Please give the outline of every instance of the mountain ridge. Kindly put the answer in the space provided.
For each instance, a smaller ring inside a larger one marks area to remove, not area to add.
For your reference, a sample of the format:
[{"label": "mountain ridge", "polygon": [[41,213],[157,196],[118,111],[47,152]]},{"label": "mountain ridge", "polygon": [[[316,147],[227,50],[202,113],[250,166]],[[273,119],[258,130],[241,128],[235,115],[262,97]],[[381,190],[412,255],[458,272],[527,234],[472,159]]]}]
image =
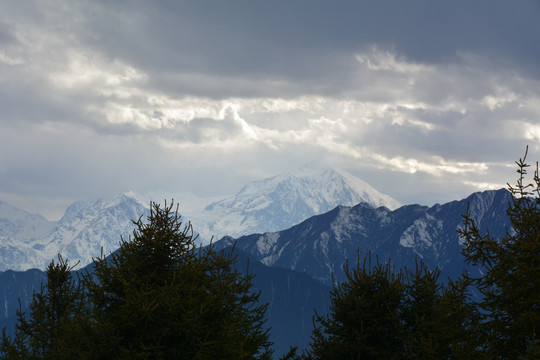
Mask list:
[{"label": "mountain ridge", "polygon": [[[272,340],[276,342],[276,353],[284,353],[289,345],[298,345],[300,349],[308,344],[312,328],[311,317],[315,307],[320,315],[329,310],[329,293],[333,274],[336,281],[344,281],[342,267],[348,260],[352,267],[370,250],[373,259],[378,258],[382,261],[389,259],[398,269],[404,266],[413,267],[417,257],[422,258],[430,269],[441,267],[443,282],[446,277],[456,278],[467,265],[460,256],[462,245],[456,230],[462,223],[462,216],[468,208],[472,216],[477,222],[482,233],[489,229],[494,237],[503,236],[508,228],[507,207],[512,195],[505,189],[495,191],[476,192],[464,199],[429,207],[415,204],[402,206],[394,210],[383,207],[374,207],[364,202],[351,206],[337,206],[325,213],[313,216],[292,227],[281,231],[251,234],[237,238],[224,237],[213,244],[216,250],[233,248],[237,255],[237,269],[255,274],[253,292],[261,291],[261,301],[269,303],[267,315],[268,323],[273,329]],[[18,306],[17,298],[21,299],[22,307],[27,306],[33,292],[45,278],[45,272],[38,270],[19,272],[8,270],[0,273],[0,295],[4,300],[4,310],[0,317],[3,326],[14,326],[14,311]],[[87,207],[86,203],[76,203],[66,216],[66,221],[76,227],[78,216],[82,216]],[[125,201],[141,204],[127,195]],[[112,202],[114,206],[125,202]],[[85,268],[91,271],[92,263]]]},{"label": "mountain ridge", "polygon": [[121,237],[128,238],[134,228],[132,221],[147,213],[147,207],[133,197],[132,193],[126,192],[111,198],[92,201],[77,201],[68,207],[63,217],[43,233],[27,241],[15,238],[3,238],[0,250],[1,265],[0,270],[13,270],[22,271],[33,268],[44,269],[50,261],[60,254],[74,263],[80,260],[80,266],[85,266],[102,253],[106,255],[118,248]]},{"label": "mountain ridge", "polygon": [[462,217],[468,209],[483,233],[489,228],[492,235],[496,237],[503,236],[511,226],[505,212],[512,195],[506,189],[496,190],[474,193],[464,199],[430,207],[419,205],[407,205],[392,211],[383,207],[375,209],[364,203],[351,207],[339,206],[324,214],[314,216],[293,227],[282,231],[253,234],[237,238],[225,237],[214,243],[218,247],[234,245],[241,250],[253,256],[266,265],[286,268],[303,272],[327,284],[332,283],[332,273],[338,281],[344,279],[342,267],[347,259],[354,262],[369,252],[383,259],[390,260],[398,267],[414,267],[416,258],[420,258],[431,268],[441,268],[444,277],[457,277],[466,266],[461,255],[462,243],[457,232],[462,223]]},{"label": "mountain ridge", "polygon": [[[208,244],[215,234],[217,238],[227,235],[237,236],[257,232],[285,229],[315,214],[324,212],[338,204],[351,205],[361,201],[370,201],[375,205],[382,203],[394,208],[398,203],[388,196],[380,193],[361,180],[349,174],[329,169],[303,169],[296,172],[285,173],[245,184],[237,194],[206,205],[207,212],[184,208],[179,209],[185,221],[191,222],[202,244]],[[147,213],[150,200],[146,203],[134,192],[126,191],[118,195],[108,198],[76,201],[67,208],[63,217],[58,222],[46,222],[47,226],[36,227],[44,231],[35,231],[21,238],[15,228],[29,229],[35,227],[32,222],[47,221],[42,216],[19,211],[1,211],[4,202],[0,204],[0,261],[0,270],[23,270],[31,268],[43,269],[59,253],[69,260],[80,261],[80,266],[84,266],[102,253],[106,255],[117,248],[122,237],[127,239],[133,229],[132,221]],[[2,231],[11,233],[9,237],[2,235]],[[13,218],[14,213],[18,213],[18,220]],[[355,183],[355,189],[348,183]],[[190,204],[196,203],[192,197]]]},{"label": "mountain ridge", "polygon": [[257,232],[275,231],[285,229],[298,223],[311,216],[326,212],[338,205],[354,205],[360,202],[366,202],[375,207],[384,206],[394,209],[402,205],[387,195],[381,193],[360,179],[342,170],[330,169],[302,169],[297,171],[282,173],[272,177],[248,183],[234,195],[208,205],[204,208],[200,217],[214,219],[206,224],[197,224],[201,233],[206,236],[212,235],[220,239],[223,235],[238,236]]}]

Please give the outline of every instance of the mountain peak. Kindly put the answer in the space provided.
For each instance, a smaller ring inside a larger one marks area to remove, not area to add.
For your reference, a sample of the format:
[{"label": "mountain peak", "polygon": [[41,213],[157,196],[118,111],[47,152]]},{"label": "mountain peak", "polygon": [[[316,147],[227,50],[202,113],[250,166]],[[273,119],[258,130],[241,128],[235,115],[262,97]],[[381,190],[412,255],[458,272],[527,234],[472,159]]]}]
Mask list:
[{"label": "mountain peak", "polygon": [[[375,209],[364,202],[353,207],[339,206],[326,213],[312,217],[288,229],[260,234],[252,234],[236,238],[226,238],[215,243],[218,250],[235,242],[237,248],[249,254],[266,265],[291,269],[307,273],[311,276],[330,285],[333,280],[342,281],[346,278],[341,266],[348,260],[352,262],[359,260],[366,254],[371,254],[384,262],[390,259],[399,268],[407,267],[413,270],[419,257],[430,268],[439,268],[443,273],[440,279],[457,278],[467,266],[461,254],[463,243],[457,231],[462,225],[462,215],[469,211],[482,234],[490,230],[490,234],[495,238],[502,238],[511,227],[506,210],[512,195],[506,190],[490,190],[472,194],[468,198],[430,207],[418,205],[408,205],[393,211],[383,207]],[[473,267],[469,267],[470,272],[477,271]]]},{"label": "mountain peak", "polygon": [[[342,169],[334,168],[321,168],[304,166],[295,170],[279,174],[273,177],[253,182],[238,193],[260,191],[269,188],[275,189],[288,183],[295,183],[299,187],[307,185],[312,192],[324,197],[327,202],[335,204],[333,207],[340,205],[353,206],[360,202],[365,202],[375,207],[385,206],[392,211],[402,206],[399,202],[388,195],[381,193],[366,182]],[[360,196],[349,200],[341,201],[334,198],[339,196],[337,192],[345,190],[352,191]]]},{"label": "mountain peak", "polygon": [[387,195],[382,194],[366,183],[345,171],[336,169],[304,167],[296,170],[282,173],[275,176],[247,183],[236,195],[212,203],[205,208],[201,217],[213,219],[209,224],[201,224],[200,230],[204,237],[215,236],[219,238],[225,235],[238,236],[250,233],[282,230],[298,223],[309,217],[329,211],[339,205],[352,206],[362,202],[367,203],[374,207],[384,206],[390,209],[394,209],[400,206],[398,202]]},{"label": "mountain peak", "polygon": [[121,238],[128,239],[134,228],[132,221],[147,213],[147,207],[134,192],[123,192],[112,197],[89,201],[76,201],[66,209],[64,216],[57,222],[47,222],[44,218],[18,210],[9,209],[8,213],[4,214],[3,208],[7,209],[7,205],[0,204],[0,239],[3,243],[0,247],[0,260],[2,260],[0,271],[8,269],[17,270],[22,270],[34,267],[43,269],[57,254],[61,254],[73,264],[80,260],[80,267],[90,263],[94,257],[100,257],[101,251],[107,254],[117,249]]}]

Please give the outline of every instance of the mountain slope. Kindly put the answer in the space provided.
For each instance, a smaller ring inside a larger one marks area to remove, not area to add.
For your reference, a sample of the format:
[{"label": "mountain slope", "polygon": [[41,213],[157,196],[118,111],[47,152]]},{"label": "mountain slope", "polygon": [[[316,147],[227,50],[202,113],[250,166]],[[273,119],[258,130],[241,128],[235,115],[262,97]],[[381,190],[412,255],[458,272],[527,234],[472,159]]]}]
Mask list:
[{"label": "mountain slope", "polygon": [[235,248],[235,254],[237,255],[236,268],[244,272],[248,269],[254,275],[252,291],[256,292],[260,291],[259,302],[268,304],[266,325],[270,328],[270,339],[274,344],[275,355],[282,355],[287,351],[290,345],[296,345],[300,349],[306,348],[309,342],[313,328],[312,318],[315,310],[322,315],[327,313],[330,305],[330,294],[331,287],[325,285],[305,274],[291,270],[266,266],[249,255]]},{"label": "mountain slope", "polygon": [[26,243],[30,243],[44,233],[50,231],[54,227],[55,223],[46,219],[40,215],[30,213],[12,206],[0,200],[0,237],[16,238]]},{"label": "mountain slope", "polygon": [[235,242],[237,248],[253,256],[266,265],[291,269],[306,273],[328,284],[333,273],[338,281],[344,279],[342,267],[347,259],[354,264],[359,257],[361,261],[368,252],[384,261],[389,259],[399,267],[406,266],[413,268],[417,255],[431,268],[438,267],[443,271],[443,279],[449,276],[456,277],[465,266],[461,253],[462,246],[456,230],[462,223],[462,216],[467,210],[468,203],[472,215],[483,232],[489,227],[491,235],[497,237],[503,236],[510,225],[505,212],[511,197],[506,189],[473,194],[465,199],[431,207],[416,205],[404,206],[393,211],[383,207],[375,209],[364,203],[351,207],[340,206],[327,213],[313,217],[285,231],[248,235],[237,239],[226,237],[216,243],[217,247],[229,246]]},{"label": "mountain slope", "polygon": [[35,265],[34,261],[39,255],[31,245],[37,239],[54,228],[55,223],[47,220],[43,216],[27,212],[16,208],[0,200],[0,270],[14,269],[21,268],[27,269]]},{"label": "mountain slope", "polygon": [[[80,260],[80,266],[84,266],[100,255],[102,250],[105,255],[118,248],[122,237],[126,239],[130,236],[134,227],[132,220],[136,220],[142,215],[148,213],[147,207],[132,193],[127,192],[112,198],[88,202],[79,201],[73,204],[67,209],[64,216],[56,223],[48,222],[40,216],[26,213],[11,207],[11,214],[6,215],[0,208],[0,271],[9,270],[26,270],[32,268],[44,269],[49,262],[60,253],[73,264]],[[7,209],[7,204],[2,206]]]},{"label": "mountain slope", "polygon": [[37,269],[33,269],[22,272],[8,270],[0,273],[0,298],[3,302],[0,314],[0,329],[6,327],[7,331],[12,332],[16,321],[16,311],[19,307],[19,300],[22,310],[26,310],[31,301],[34,291],[39,291],[42,283],[46,280],[46,273]]},{"label": "mountain slope", "polygon": [[198,217],[210,220],[206,223],[195,222],[196,227],[208,240],[212,235],[218,238],[227,235],[235,237],[256,232],[278,231],[292,226],[314,215],[326,212],[339,205],[353,206],[363,201],[374,207],[384,206],[391,209],[397,208],[400,204],[390,197],[379,192],[363,181],[343,171],[330,169],[316,170],[303,169],[292,173],[285,173],[269,178],[248,183],[235,195],[207,206]]},{"label": "mountain slope", "polygon": [[[204,200],[189,199],[181,202],[181,212],[185,215],[184,219],[193,222],[195,232],[200,233],[202,243],[208,242],[214,235],[218,238],[225,235],[239,236],[245,234],[279,230],[288,228],[314,215],[326,212],[338,205],[353,205],[364,201],[375,207],[384,206],[393,209],[399,205],[396,201],[380,193],[359,179],[342,171],[332,170],[309,170],[305,169],[246,184],[235,196],[201,206]],[[69,207],[60,221],[56,223],[46,221],[43,217],[18,210],[4,203],[0,204],[0,270],[25,270],[33,267],[42,269],[59,253],[73,262],[80,260],[80,266],[84,266],[101,254],[101,249],[106,254],[117,248],[121,237],[127,238],[133,228],[131,221],[146,213],[146,204],[138,200],[138,196],[130,191],[114,197],[91,202],[77,201]]]},{"label": "mountain slope", "polygon": [[72,263],[80,261],[81,266],[85,266],[102,253],[106,255],[117,249],[122,238],[127,240],[135,227],[132,221],[148,214],[148,210],[145,204],[138,200],[134,193],[127,192],[109,199],[101,199],[90,203],[78,202],[69,207],[66,212],[53,231],[39,241],[44,257],[49,261],[54,258],[57,254],[61,254]]}]

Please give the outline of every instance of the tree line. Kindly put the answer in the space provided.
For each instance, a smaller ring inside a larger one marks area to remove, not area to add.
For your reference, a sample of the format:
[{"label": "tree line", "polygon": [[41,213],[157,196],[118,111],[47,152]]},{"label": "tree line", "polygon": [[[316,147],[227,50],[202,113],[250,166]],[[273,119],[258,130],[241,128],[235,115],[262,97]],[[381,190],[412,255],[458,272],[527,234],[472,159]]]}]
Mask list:
[{"label": "tree line", "polygon": [[[259,295],[251,289],[253,274],[238,271],[235,266],[236,259],[232,251],[216,251],[211,245],[205,248],[197,247],[191,225],[183,226],[177,206],[152,203],[148,221],[138,220],[132,238],[121,241],[119,250],[107,257],[103,255],[95,260],[93,269],[73,278],[72,267],[60,256],[47,267],[47,282],[35,293],[27,311],[19,307],[14,335],[9,336],[4,328],[0,345],[0,359],[271,359],[273,354],[265,319],[267,304],[258,303]],[[353,266],[345,265],[346,281],[335,284],[330,294],[331,306],[328,315],[314,314],[312,338],[309,347],[300,353],[293,346],[283,359],[540,359],[540,179],[537,165],[530,183],[527,179],[527,153],[517,162],[518,184],[508,187],[514,196],[507,210],[512,227],[502,239],[494,239],[487,233],[482,235],[470,213],[464,214],[462,227],[458,230],[464,242],[463,253],[467,262],[482,269],[482,276],[473,276],[465,272],[458,278],[441,283],[438,269],[428,269],[420,260],[414,269],[396,269],[389,261],[381,262],[369,254]]]}]

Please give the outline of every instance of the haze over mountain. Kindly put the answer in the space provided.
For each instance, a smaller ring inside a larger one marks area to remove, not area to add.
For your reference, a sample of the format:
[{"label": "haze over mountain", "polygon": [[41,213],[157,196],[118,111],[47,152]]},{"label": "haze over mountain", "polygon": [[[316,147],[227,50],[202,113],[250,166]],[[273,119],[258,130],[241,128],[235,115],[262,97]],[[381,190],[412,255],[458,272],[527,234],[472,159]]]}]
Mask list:
[{"label": "haze over mountain", "polygon": [[[39,215],[34,215],[8,207],[12,210],[7,216],[3,211],[0,215],[0,233],[7,233],[6,229],[15,229],[18,223],[22,227],[28,227],[35,230],[29,232],[11,231],[11,235],[2,237],[1,250],[2,262],[0,266],[0,271],[7,270],[26,270],[32,268],[44,269],[49,262],[59,254],[74,264],[80,260],[80,266],[84,266],[102,253],[107,254],[117,249],[121,238],[128,239],[134,227],[132,221],[147,213],[147,206],[136,198],[135,194],[127,192],[108,199],[102,199],[94,201],[78,201],[68,207],[63,217],[56,223],[43,221]],[[32,234],[30,237],[17,234]]]},{"label": "haze over mountain", "polygon": [[[236,195],[208,204],[191,196],[190,201],[180,201],[180,210],[185,222],[191,221],[196,232],[200,234],[201,243],[207,244],[213,236],[217,239],[226,235],[239,236],[258,232],[275,231],[288,228],[314,215],[323,213],[339,205],[353,205],[362,202],[394,209],[400,204],[390,197],[379,192],[361,180],[343,171],[327,169],[317,170],[305,168],[295,172],[281,174],[274,177],[248,183]],[[0,212],[0,235],[3,240],[0,246],[0,255],[3,260],[0,266],[0,270],[25,270],[31,268],[43,269],[57,254],[61,254],[73,263],[80,261],[80,266],[84,266],[100,255],[102,251],[106,255],[118,248],[121,237],[128,239],[134,227],[132,222],[147,212],[149,203],[133,192],[125,192],[112,198],[89,201],[78,201],[71,205],[57,223],[46,221],[43,217],[14,209],[5,204],[5,210]],[[151,199],[161,203],[168,197],[162,199]]]},{"label": "haze over mountain", "polygon": [[17,269],[27,269],[34,266],[37,254],[32,247],[32,243],[42,236],[50,231],[54,228],[55,223],[47,220],[42,216],[18,209],[0,200],[0,270],[4,270],[12,268]]}]

